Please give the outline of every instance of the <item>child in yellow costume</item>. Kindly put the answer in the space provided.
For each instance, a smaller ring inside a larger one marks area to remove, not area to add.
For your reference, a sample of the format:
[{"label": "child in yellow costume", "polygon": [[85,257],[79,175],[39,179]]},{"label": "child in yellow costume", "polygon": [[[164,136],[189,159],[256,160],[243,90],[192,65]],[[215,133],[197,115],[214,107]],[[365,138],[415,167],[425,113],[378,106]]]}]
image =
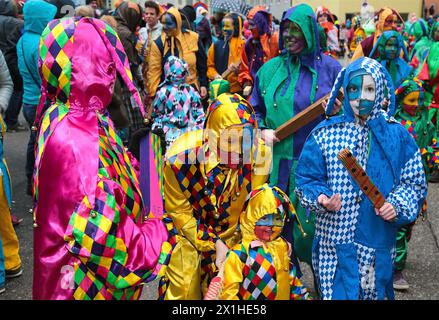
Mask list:
[{"label": "child in yellow costume", "polygon": [[[256,116],[250,104],[239,95],[224,93],[217,97],[208,109],[203,130],[187,132],[178,138],[167,151],[164,170],[164,203],[166,212],[172,219],[178,232],[176,246],[172,253],[166,272],[159,285],[159,298],[173,300],[179,299],[192,300],[201,299],[207,289],[207,285],[215,275],[217,269],[224,261],[228,250],[241,240],[238,222],[246,198],[249,192],[266,182],[269,168],[271,156],[261,140],[255,138],[254,133],[257,128]],[[227,135],[234,139],[236,143],[228,142]],[[237,155],[240,163],[232,161]],[[227,134],[235,132],[232,136]]]},{"label": "child in yellow costume", "polygon": [[291,245],[280,236],[285,219],[295,219],[295,210],[287,196],[283,191],[276,187],[271,187],[265,184],[261,187],[254,190],[249,194],[246,207],[240,218],[240,227],[242,234],[242,241],[234,246],[229,252],[224,267],[224,281],[221,299],[226,300],[302,300],[309,299],[309,294],[296,275],[296,270],[289,257],[290,255]]}]

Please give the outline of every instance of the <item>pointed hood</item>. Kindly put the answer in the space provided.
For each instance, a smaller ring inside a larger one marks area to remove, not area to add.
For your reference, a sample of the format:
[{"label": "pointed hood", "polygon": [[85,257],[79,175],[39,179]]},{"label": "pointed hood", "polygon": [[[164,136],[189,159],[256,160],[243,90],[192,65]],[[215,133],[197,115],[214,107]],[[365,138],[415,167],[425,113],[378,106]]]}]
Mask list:
[{"label": "pointed hood", "polygon": [[310,56],[312,60],[319,53],[320,49],[317,21],[314,12],[310,6],[306,4],[300,4],[295,6],[284,12],[282,18],[280,26],[279,37],[279,50],[284,51],[283,34],[285,26],[285,21],[289,20],[297,24],[301,29],[305,37],[307,48],[302,51],[301,56]]},{"label": "pointed hood", "polygon": [[418,19],[416,22],[411,25],[410,30],[410,35],[413,35],[416,42],[420,40],[420,39],[424,37],[428,37],[430,33],[430,30],[428,24],[425,20],[421,19]]},{"label": "pointed hood", "polygon": [[397,40],[398,47],[396,56],[399,57],[402,50],[404,54],[404,58],[407,62],[408,58],[408,54],[407,49],[404,43],[404,40],[401,35],[397,32],[392,30],[393,31],[387,31],[382,34],[378,39],[373,48],[369,56],[369,57],[373,57],[376,51],[378,54],[377,60],[379,60],[379,61],[384,59],[384,55],[385,47],[386,43],[390,38],[395,37]]},{"label": "pointed hood", "polygon": [[271,214],[279,214],[284,222],[288,219],[296,216],[295,210],[288,197],[282,190],[277,187],[272,187],[267,184],[264,184],[259,188],[252,191],[248,195],[240,217],[240,228],[243,240],[252,241],[257,239],[254,231],[256,224],[256,222],[265,216]]},{"label": "pointed hood", "polygon": [[184,84],[189,73],[189,71],[187,63],[177,57],[173,56],[169,56],[164,66],[165,83],[172,84],[177,84],[179,85]]},{"label": "pointed hood", "polygon": [[122,45],[115,31],[107,24],[97,19],[77,17],[53,20],[48,24],[42,34],[40,48],[40,71],[42,82],[42,95],[37,110],[35,124],[39,123],[42,110],[46,98],[68,110],[72,107],[76,109],[85,109],[93,107],[102,112],[110,102],[112,98],[114,84],[116,80],[116,72],[119,73],[144,115],[143,103],[132,81],[132,76],[127,58]]},{"label": "pointed hood", "polygon": [[166,24],[165,23],[164,18],[165,20],[165,15],[168,14],[172,15],[175,19],[177,27],[176,30],[176,36],[180,35],[182,31],[182,18],[181,14],[177,8],[173,7],[171,7],[162,15],[161,20],[162,25]]},{"label": "pointed hood", "polygon": [[116,21],[121,24],[125,25],[131,32],[135,32],[137,28],[141,23],[142,19],[142,11],[141,7],[137,4],[130,1],[125,1],[120,4],[117,10],[115,17]]},{"label": "pointed hood", "polygon": [[404,21],[400,15],[397,11],[391,8],[386,6],[387,7],[384,7],[375,14],[378,18],[376,25],[374,37],[374,44],[378,38],[384,31],[384,25],[385,21],[390,15],[395,14],[402,23],[404,23]]}]

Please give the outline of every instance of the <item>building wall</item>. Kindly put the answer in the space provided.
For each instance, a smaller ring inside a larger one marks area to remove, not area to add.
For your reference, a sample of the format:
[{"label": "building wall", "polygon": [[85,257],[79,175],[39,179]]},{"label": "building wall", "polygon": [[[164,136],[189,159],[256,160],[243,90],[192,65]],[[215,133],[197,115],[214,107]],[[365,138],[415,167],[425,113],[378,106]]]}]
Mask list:
[{"label": "building wall", "polygon": [[[346,14],[359,13],[363,0],[304,0],[300,1],[296,0],[293,0],[293,4],[304,3],[308,4],[315,9],[319,6],[323,5],[329,9],[333,13],[338,16],[340,21],[345,21]],[[401,15],[405,16],[414,11],[418,17],[422,16],[422,8],[423,0],[369,0],[368,3],[373,6],[376,11],[385,6],[391,7],[398,11]]]}]

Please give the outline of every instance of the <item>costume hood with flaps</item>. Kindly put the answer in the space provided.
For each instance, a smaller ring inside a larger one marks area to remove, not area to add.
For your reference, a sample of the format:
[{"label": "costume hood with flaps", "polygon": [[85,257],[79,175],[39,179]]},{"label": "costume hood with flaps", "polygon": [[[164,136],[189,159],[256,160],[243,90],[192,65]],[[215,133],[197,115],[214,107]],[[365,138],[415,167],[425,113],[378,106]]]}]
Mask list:
[{"label": "costume hood with flaps", "polygon": [[297,24],[301,29],[304,35],[307,47],[300,54],[301,61],[310,64],[320,52],[320,48],[317,22],[314,12],[310,6],[306,4],[300,4],[284,12],[281,21],[279,35],[279,50],[281,50],[282,54],[287,54],[286,50],[284,46],[283,38],[283,34],[285,27],[285,22],[288,20]]},{"label": "costume hood with flaps", "polygon": [[397,11],[389,7],[384,7],[375,14],[378,18],[374,35],[374,44],[378,38],[384,31],[384,25],[385,21],[390,15],[395,14],[399,20],[403,23],[405,22]]},{"label": "costume hood with flaps", "polygon": [[[332,89],[326,111],[327,115],[331,114],[335,101],[338,92],[343,88],[344,92],[347,92],[347,87],[352,77],[360,70],[372,76],[376,87],[376,94],[373,109],[365,121],[378,143],[382,146],[382,150],[391,165],[394,178],[398,179],[400,166],[399,159],[395,158],[393,152],[393,148],[387,147],[397,143],[388,133],[389,131],[385,128],[391,123],[398,125],[397,121],[392,118],[396,110],[396,104],[393,84],[389,72],[378,61],[366,57],[362,57],[341,70]],[[331,117],[327,120],[320,123],[313,131],[317,130],[322,127],[345,122],[355,122],[355,115],[348,98],[346,94],[342,104],[344,112],[343,115]],[[383,108],[385,99],[389,102],[386,112]]]},{"label": "costume hood with flaps", "polygon": [[184,84],[189,73],[188,65],[182,60],[177,57],[173,56],[169,56],[164,66],[164,71],[165,79],[164,83],[159,86],[160,87],[166,84],[179,85]]},{"label": "costume hood with flaps", "polygon": [[243,210],[240,216],[240,228],[243,240],[251,241],[258,240],[254,230],[256,225],[256,222],[265,216],[271,214],[279,214],[284,222],[287,219],[296,218],[296,212],[287,195],[280,189],[274,186],[272,187],[267,184],[265,184],[249,193],[243,207]]},{"label": "costume hood with flaps", "polygon": [[378,51],[378,58],[375,60],[381,60],[383,59],[386,43],[390,38],[395,37],[397,41],[398,49],[397,47],[396,59],[399,59],[401,51],[403,51],[404,57],[404,58],[407,62],[408,58],[408,53],[402,37],[398,32],[392,30],[390,31],[386,31],[383,33],[381,35],[378,39],[376,43],[369,56],[369,57],[373,57],[376,51],[377,53]]},{"label": "costume hood with flaps", "polygon": [[235,13],[229,13],[223,18],[231,18],[233,21],[234,30],[233,37],[241,37],[243,28],[243,22],[242,17]]},{"label": "costume hood with flaps", "polygon": [[[209,147],[214,139],[215,139],[219,146],[219,140],[224,130],[230,127],[240,125],[245,125],[249,124],[253,128],[252,132],[248,132],[251,136],[249,141],[250,145],[245,144],[245,148],[248,148],[250,157],[254,157],[254,153],[256,149],[255,142],[253,138],[255,130],[258,128],[256,117],[253,107],[249,103],[249,102],[237,94],[224,93],[218,96],[208,109],[205,120],[204,129],[204,141]],[[218,156],[217,159],[209,159],[212,161],[217,161],[211,164],[215,165],[219,163]],[[215,154],[217,150],[210,150]]]},{"label": "costume hood with flaps", "polygon": [[24,31],[41,35],[43,31],[49,22],[54,18],[57,11],[57,8],[53,5],[45,1],[39,0],[41,1],[27,1],[23,7],[24,23]]},{"label": "costume hood with flaps", "polygon": [[137,27],[140,23],[142,19],[142,10],[140,6],[132,2],[124,1],[118,8],[116,13],[115,18],[117,22],[126,26],[131,32],[135,32]]},{"label": "costume hood with flaps", "polygon": [[414,23],[412,25],[409,31],[411,35],[413,35],[416,42],[420,40],[420,39],[424,37],[428,37],[430,33],[430,30],[428,24],[425,20],[421,19],[419,19]]},{"label": "costume hood with flaps", "polygon": [[[36,164],[34,190],[34,196],[38,198],[38,166],[47,141],[58,124],[71,112],[80,113],[97,112],[103,114],[111,101],[116,77],[116,72],[119,73],[144,116],[144,108],[137,90],[132,82],[132,76],[127,58],[122,45],[115,31],[107,24],[97,19],[76,17],[53,20],[49,23],[43,32],[40,45],[40,58],[39,63],[42,82],[42,92],[36,115],[33,130],[39,130],[36,157]],[[50,99],[50,106],[44,114],[44,121],[42,121],[42,112],[46,99]]]}]

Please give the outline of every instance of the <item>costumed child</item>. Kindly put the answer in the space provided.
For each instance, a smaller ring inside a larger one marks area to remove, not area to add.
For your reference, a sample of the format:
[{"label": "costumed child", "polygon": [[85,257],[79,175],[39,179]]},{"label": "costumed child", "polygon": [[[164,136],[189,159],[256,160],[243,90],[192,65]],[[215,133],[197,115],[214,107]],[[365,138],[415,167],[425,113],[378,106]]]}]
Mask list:
[{"label": "costumed child", "polygon": [[224,266],[224,276],[223,289],[221,295],[221,300],[301,300],[310,299],[309,293],[296,275],[296,268],[289,258],[292,248],[290,244],[280,236],[286,219],[296,219],[294,208],[285,193],[277,187],[271,187],[265,184],[249,193],[243,212],[240,217],[240,229],[242,233],[242,241],[234,246],[228,253]]},{"label": "costumed child", "polygon": [[413,23],[410,29],[410,33],[414,39],[414,43],[411,50],[409,60],[412,67],[416,70],[424,59],[425,55],[429,48],[431,44],[431,40],[429,36],[430,32],[428,24],[425,20],[420,19]]},{"label": "costumed child", "polygon": [[[331,94],[326,113],[330,115],[338,92],[342,87],[345,93],[343,104],[344,113],[322,121],[309,135],[303,149],[296,171],[296,192],[303,206],[316,212],[316,229],[313,245],[313,265],[321,298],[327,300],[333,299],[346,300],[369,300],[394,299],[393,282],[393,262],[395,258],[396,233],[399,227],[409,224],[415,220],[427,193],[426,179],[418,146],[407,130],[391,116],[395,111],[395,99],[391,77],[381,64],[371,58],[359,58],[340,72]],[[388,103],[387,111],[382,110],[386,99]],[[346,148],[351,152],[350,156],[346,152]]]},{"label": "costumed child", "polygon": [[[422,160],[425,173],[428,178],[434,168],[438,169],[439,163],[439,153],[437,141],[437,134],[435,126],[428,118],[428,109],[424,107],[424,91],[422,82],[416,78],[405,80],[395,92],[397,100],[398,108],[395,114],[395,119],[399,121],[410,133],[415,140],[419,148],[422,155]],[[396,247],[396,256],[394,266],[394,275],[393,286],[395,290],[408,290],[409,284],[404,277],[402,271],[404,270],[408,252],[408,244],[414,223],[398,228]],[[420,213],[422,215],[426,213],[427,206],[425,201]]]},{"label": "costumed child", "polygon": [[176,56],[169,56],[164,66],[165,81],[159,87],[153,102],[153,111],[152,116],[153,122],[151,131],[159,135],[164,135],[166,150],[179,136],[188,131],[192,131],[202,129],[204,122],[204,112],[199,93],[190,85],[186,83],[186,79],[189,73],[188,64]]},{"label": "costumed child", "polygon": [[[408,59],[408,53],[402,37],[398,32],[391,30],[389,31],[385,31],[378,39],[374,47],[369,56],[371,58],[375,56],[375,59],[383,65],[389,73],[393,83],[393,87],[396,88],[405,80],[413,76],[414,69],[407,63]],[[404,60],[399,56],[402,50],[404,54]]]}]

